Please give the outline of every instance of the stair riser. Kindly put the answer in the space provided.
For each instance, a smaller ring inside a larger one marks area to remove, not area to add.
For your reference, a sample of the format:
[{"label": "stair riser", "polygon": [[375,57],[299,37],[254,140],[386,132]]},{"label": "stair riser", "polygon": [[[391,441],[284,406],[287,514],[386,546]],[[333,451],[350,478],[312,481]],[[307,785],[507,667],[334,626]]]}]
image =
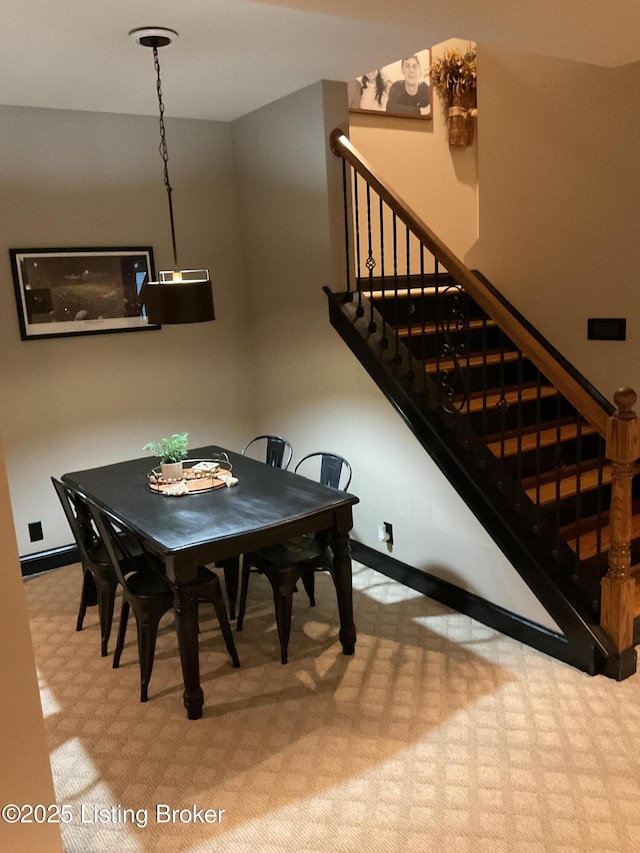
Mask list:
[{"label": "stair riser", "polygon": [[[410,335],[400,338],[401,342],[408,348],[414,358],[423,360],[446,357],[445,345],[456,349],[459,358],[461,354],[487,350],[499,350],[508,346],[499,329],[493,326],[489,326],[485,328],[468,329],[447,331],[443,328],[436,333],[432,332],[421,334],[419,329]],[[389,328],[387,333],[391,341],[394,335],[393,329]]]},{"label": "stair riser", "polygon": [[[581,493],[579,501],[575,495],[562,499],[558,502],[541,508],[542,512],[554,526],[560,527],[574,523],[578,517],[585,519],[597,515],[599,510],[603,511],[609,507],[611,489],[610,486],[603,486],[600,500],[595,490]],[[578,502],[579,504],[579,516],[578,515]]]},{"label": "stair riser", "polygon": [[553,396],[546,398],[510,405],[505,412],[501,412],[495,407],[482,411],[466,414],[472,429],[480,436],[498,434],[503,430],[511,430],[528,425],[534,425],[538,420],[537,415],[539,409],[539,422],[543,423],[561,417],[565,417],[571,414],[571,407],[564,401]]},{"label": "stair riser", "polygon": [[[481,391],[485,388],[492,389],[517,385],[521,382],[528,383],[537,381],[538,372],[534,365],[524,358],[520,361],[491,364],[480,365],[476,367],[465,368],[464,358],[459,360],[462,373],[456,383],[460,388],[466,381],[468,390],[472,392]],[[430,365],[427,370],[428,375],[437,382],[438,375],[435,369],[435,365]],[[453,375],[456,371],[450,370],[448,374]]]},{"label": "stair riser", "polygon": [[583,462],[597,458],[600,444],[598,435],[594,434],[582,438],[580,443],[576,440],[562,442],[561,446],[552,445],[535,450],[521,453],[519,463],[515,456],[504,457],[503,461],[512,475],[516,478],[534,476],[538,473],[554,470],[558,463],[568,466],[575,465],[579,460]]},{"label": "stair riser", "polygon": [[[580,564],[579,571],[579,575],[583,583],[594,589],[595,596],[599,599],[599,587],[601,579],[608,572],[608,561],[607,554],[605,553],[596,557],[585,560]],[[640,541],[635,540],[631,542],[630,555],[631,553],[630,561],[632,566],[640,564]]]},{"label": "stair riser", "polygon": [[407,275],[398,270],[396,275],[391,274],[384,277],[377,275],[370,276],[366,275],[356,278],[356,289],[365,294],[371,291],[378,294],[383,291],[387,292],[396,291],[400,292],[410,290],[416,292],[424,292],[425,296],[430,293],[429,288],[438,286],[442,290],[452,287],[456,287],[453,277],[444,272],[437,274],[426,274],[422,276],[418,274]]},{"label": "stair riser", "polygon": [[483,315],[480,308],[469,300],[462,297],[454,290],[441,292],[437,297],[430,295],[404,296],[396,299],[387,297],[373,300],[376,309],[386,321],[394,325],[405,325],[410,323],[437,322],[444,325],[452,322],[453,318],[481,319]]}]

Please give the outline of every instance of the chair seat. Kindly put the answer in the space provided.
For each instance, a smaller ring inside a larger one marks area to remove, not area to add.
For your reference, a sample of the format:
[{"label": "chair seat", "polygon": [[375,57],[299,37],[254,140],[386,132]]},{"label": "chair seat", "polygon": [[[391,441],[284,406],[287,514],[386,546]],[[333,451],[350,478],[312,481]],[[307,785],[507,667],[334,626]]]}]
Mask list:
[{"label": "chair seat", "polygon": [[211,582],[217,583],[219,582],[218,575],[204,566],[200,565],[197,568],[197,574],[194,583],[197,587],[198,585]]},{"label": "chair seat", "polygon": [[[111,565],[108,553],[104,543],[100,540],[98,540],[86,550],[94,562],[109,566]],[[120,533],[117,538],[125,543],[126,552],[134,556],[140,556],[142,553],[136,539],[124,533]]]},{"label": "chair seat", "polygon": [[94,562],[110,566],[109,559],[105,547],[101,542],[98,542],[86,549],[88,554]]},{"label": "chair seat", "polygon": [[[151,570],[146,567],[134,569],[130,561],[129,566],[129,572],[126,577],[129,592],[140,597],[159,596],[166,595],[169,602],[173,603],[173,594],[164,575]],[[220,584],[217,575],[200,565],[197,570],[197,576],[193,584],[196,597],[210,601],[210,586]]]},{"label": "chair seat", "polygon": [[249,573],[254,570],[267,576],[273,591],[277,625],[281,648],[281,661],[284,665],[288,659],[287,651],[291,620],[292,598],[298,580],[302,581],[311,606],[315,606],[315,589],[314,574],[317,569],[329,570],[332,574],[333,554],[327,543],[328,536],[318,535],[302,535],[254,552],[249,552],[243,556],[243,579],[240,609],[237,622],[237,630],[242,631],[246,604]]},{"label": "chair seat", "polygon": [[173,602],[173,594],[163,579],[152,572],[143,570],[141,571],[134,571],[127,575],[127,585],[130,592],[135,595],[141,597],[152,597],[166,595],[170,604]]},{"label": "chair seat", "polygon": [[[248,557],[249,563],[259,568],[259,562],[264,561],[278,567],[283,567],[317,560],[325,556],[331,561],[331,553],[326,545],[312,536],[299,536],[271,546],[252,552]],[[257,563],[250,563],[253,558],[257,558]]]}]

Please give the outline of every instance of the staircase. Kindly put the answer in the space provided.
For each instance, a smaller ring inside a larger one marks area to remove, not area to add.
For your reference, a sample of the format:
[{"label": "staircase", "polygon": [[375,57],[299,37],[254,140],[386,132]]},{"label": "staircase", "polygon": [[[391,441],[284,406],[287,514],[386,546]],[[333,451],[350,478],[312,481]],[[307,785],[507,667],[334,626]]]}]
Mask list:
[{"label": "staircase", "polygon": [[635,396],[631,391],[616,395],[617,412],[480,274],[467,269],[367,165],[338,130],[332,137],[333,152],[344,158],[345,216],[349,254],[349,282],[347,292],[328,295],[332,323],[562,629],[564,645],[543,641],[539,647],[589,672],[604,672],[620,680],[635,671],[636,658],[633,646],[640,638],[640,569],[631,565],[640,561],[640,489],[633,481],[635,450],[640,456],[640,433],[632,408]]}]

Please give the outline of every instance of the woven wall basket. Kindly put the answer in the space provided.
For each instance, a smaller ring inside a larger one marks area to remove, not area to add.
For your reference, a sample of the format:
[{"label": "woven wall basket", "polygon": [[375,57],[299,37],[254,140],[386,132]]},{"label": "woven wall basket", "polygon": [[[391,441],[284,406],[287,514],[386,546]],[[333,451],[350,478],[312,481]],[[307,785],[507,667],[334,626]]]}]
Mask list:
[{"label": "woven wall basket", "polygon": [[469,111],[476,109],[476,89],[464,91],[455,91],[451,93],[448,111],[449,129],[449,144],[457,146],[468,146],[473,143],[474,135],[474,113]]}]

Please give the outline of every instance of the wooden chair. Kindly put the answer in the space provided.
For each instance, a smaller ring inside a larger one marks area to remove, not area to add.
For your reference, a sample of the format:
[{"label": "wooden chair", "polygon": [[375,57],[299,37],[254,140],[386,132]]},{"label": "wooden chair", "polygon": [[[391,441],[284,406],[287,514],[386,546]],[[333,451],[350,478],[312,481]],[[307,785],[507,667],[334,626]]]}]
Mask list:
[{"label": "wooden chair", "polygon": [[[245,554],[243,560],[240,604],[236,630],[241,631],[243,627],[250,574],[255,571],[266,575],[272,587],[281,652],[281,662],[286,665],[288,658],[288,646],[292,613],[292,601],[297,582],[301,580],[307,593],[311,606],[315,606],[315,572],[319,570],[329,571],[333,575],[333,558],[329,531],[323,531],[315,534],[294,537],[282,543]],[[320,465],[319,477],[314,477],[324,485],[345,491],[349,488],[352,472],[350,464],[341,456],[332,453],[316,452],[303,457],[295,467],[295,473],[301,474],[301,470],[315,463]]]},{"label": "wooden chair", "polygon": [[[127,532],[136,543],[139,554],[131,552],[126,541],[118,535],[117,520],[91,504],[91,512],[104,543],[115,574],[122,589],[122,605],[116,650],[114,656],[113,667],[118,668],[125,641],[129,612],[132,608],[136,619],[141,680],[140,702],[146,702],[148,698],[148,687],[152,673],[158,625],[163,615],[173,608],[174,600],[173,592],[164,571],[163,563],[147,549],[144,542],[132,531]],[[203,567],[198,567],[197,579],[194,583],[194,592],[198,601],[208,601],[213,604],[224,640],[235,668],[240,666],[224,603],[220,582],[216,574]]]},{"label": "wooden chair", "polygon": [[106,550],[93,524],[89,508],[81,495],[58,479],[51,477],[79,551],[83,574],[81,595],[76,627],[77,632],[82,630],[87,606],[98,605],[101,640],[101,654],[105,657],[108,653],[108,644],[112,626],[117,580]]}]

